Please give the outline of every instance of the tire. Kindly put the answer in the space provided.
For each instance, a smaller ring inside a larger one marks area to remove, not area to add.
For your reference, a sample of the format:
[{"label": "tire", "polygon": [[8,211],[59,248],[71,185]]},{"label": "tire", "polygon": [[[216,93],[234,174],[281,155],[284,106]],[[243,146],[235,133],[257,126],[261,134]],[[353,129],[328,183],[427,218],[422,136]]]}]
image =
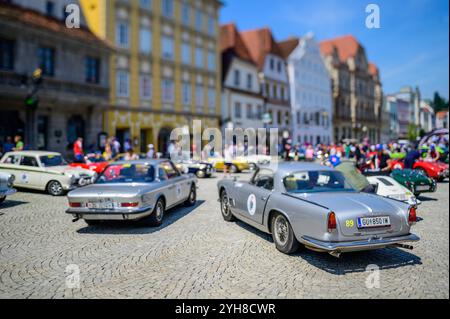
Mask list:
[{"label": "tire", "polygon": [[0,196],[0,204],[1,204],[6,200],[6,196],[2,196],[1,198]]},{"label": "tire", "polygon": [[50,195],[55,196],[61,196],[64,194],[64,190],[60,182],[56,181],[50,181],[47,186],[47,191]]},{"label": "tire", "polygon": [[161,198],[159,198],[151,215],[143,219],[143,222],[145,226],[154,227],[158,227],[162,225],[164,217],[165,211],[165,201]]},{"label": "tire", "polygon": [[196,187],[194,183],[191,188],[188,199],[185,201],[184,206],[188,207],[192,207],[196,205],[197,198]]},{"label": "tire", "polygon": [[204,178],[206,177],[206,173],[204,171],[200,170],[199,169],[196,173],[196,176],[199,178]]},{"label": "tire", "polygon": [[90,226],[97,226],[101,224],[101,221],[95,220],[84,220],[87,225]]},{"label": "tire", "polygon": [[295,236],[291,226],[289,222],[285,216],[279,213],[273,215],[271,223],[272,227],[272,237],[276,247],[279,251],[285,254],[291,254],[295,252],[299,249],[300,245]]},{"label": "tire", "polygon": [[239,170],[237,166],[236,165],[232,165],[230,169],[230,172],[233,174],[239,173]]},{"label": "tire", "polygon": [[223,219],[228,222],[232,222],[235,221],[235,218],[231,211],[229,203],[229,199],[226,191],[224,190],[222,190],[220,198],[221,212]]}]

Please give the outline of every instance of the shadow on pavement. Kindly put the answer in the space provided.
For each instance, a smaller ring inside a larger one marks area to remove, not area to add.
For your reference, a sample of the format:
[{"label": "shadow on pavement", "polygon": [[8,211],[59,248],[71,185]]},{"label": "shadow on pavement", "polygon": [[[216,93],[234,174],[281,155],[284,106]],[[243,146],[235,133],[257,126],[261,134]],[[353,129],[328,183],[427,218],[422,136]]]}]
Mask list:
[{"label": "shadow on pavement", "polygon": [[[12,200],[9,200],[11,199],[6,198],[5,202],[2,203],[0,207],[0,210],[8,208],[12,208],[18,206],[26,204],[30,203],[28,202]],[[2,213],[1,215],[3,215]]]},{"label": "shadow on pavement", "polygon": [[[346,253],[342,254],[339,259],[332,256],[327,253],[323,253],[312,251],[301,246],[300,251],[290,256],[293,258],[300,258],[312,265],[334,275],[344,275],[348,273],[366,272],[367,266],[372,265],[378,266],[380,270],[390,269],[402,267],[422,264],[421,258],[405,250],[393,247],[369,251]],[[260,231],[238,220],[236,224],[242,228],[265,240],[273,243],[271,235]],[[277,252],[274,244],[273,249]]]},{"label": "shadow on pavement", "polygon": [[[186,216],[205,203],[206,201],[198,200],[196,205],[192,207],[182,207],[182,206],[166,211],[164,221],[162,226],[153,228],[144,226],[138,221],[107,221],[95,226],[86,226],[77,230],[77,233],[82,234],[114,235],[125,235],[150,234],[159,231],[173,224]],[[79,222],[84,223],[81,219]]]},{"label": "shadow on pavement", "polygon": [[418,199],[423,202],[434,201],[438,201],[438,199],[425,196],[419,196]]}]

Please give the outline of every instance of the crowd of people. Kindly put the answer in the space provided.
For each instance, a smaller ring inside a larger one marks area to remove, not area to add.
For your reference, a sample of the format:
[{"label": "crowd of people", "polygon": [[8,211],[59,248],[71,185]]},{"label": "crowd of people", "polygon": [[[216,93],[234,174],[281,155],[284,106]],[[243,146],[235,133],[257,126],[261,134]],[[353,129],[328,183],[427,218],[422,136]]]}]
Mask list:
[{"label": "crowd of people", "polygon": [[4,154],[8,152],[17,151],[21,151],[25,149],[25,145],[23,141],[22,136],[18,135],[17,135],[13,137],[9,136],[7,136],[4,142],[0,142],[0,157]]}]

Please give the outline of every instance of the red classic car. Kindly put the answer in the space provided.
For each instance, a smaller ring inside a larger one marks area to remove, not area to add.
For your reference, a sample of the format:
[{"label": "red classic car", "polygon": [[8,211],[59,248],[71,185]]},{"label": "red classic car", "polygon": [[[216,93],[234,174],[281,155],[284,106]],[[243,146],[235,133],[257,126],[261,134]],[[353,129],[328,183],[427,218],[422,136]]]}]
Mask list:
[{"label": "red classic car", "polygon": [[[449,177],[449,165],[444,163],[439,162],[417,161],[413,167],[414,170],[418,170],[424,172],[427,176],[436,180],[441,181]],[[392,169],[404,169],[405,167],[403,160],[393,160],[391,164]]]},{"label": "red classic car", "polygon": [[91,171],[95,171],[98,174],[102,173],[109,163],[102,158],[94,155],[87,155],[85,163],[73,163],[69,165],[72,167],[78,167],[91,170]]}]

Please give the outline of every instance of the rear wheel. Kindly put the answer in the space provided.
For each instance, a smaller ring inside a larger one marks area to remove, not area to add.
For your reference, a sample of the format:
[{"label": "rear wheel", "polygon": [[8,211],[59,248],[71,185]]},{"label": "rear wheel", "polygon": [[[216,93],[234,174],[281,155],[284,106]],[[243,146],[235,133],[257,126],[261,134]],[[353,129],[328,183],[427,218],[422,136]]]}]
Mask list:
[{"label": "rear wheel", "polygon": [[282,214],[276,213],[272,218],[272,235],[276,248],[281,252],[287,254],[291,254],[295,252],[299,249],[300,245],[296,239],[294,233],[290,224],[286,217]]},{"label": "rear wheel", "polygon": [[64,190],[60,182],[56,181],[50,181],[47,186],[47,191],[50,195],[55,196],[60,196],[64,194]]},{"label": "rear wheel", "polygon": [[237,166],[233,164],[230,169],[231,173],[234,174],[238,173],[239,171],[238,167]]},{"label": "rear wheel", "polygon": [[220,201],[221,207],[221,212],[224,220],[228,222],[232,222],[235,221],[235,217],[233,215],[231,211],[229,200],[229,198],[226,191],[224,189],[221,193],[221,197]]},{"label": "rear wheel", "polygon": [[190,207],[195,206],[196,202],[196,186],[194,185],[192,185],[188,198],[184,204],[186,207]]},{"label": "rear wheel", "polygon": [[143,221],[143,222],[146,226],[153,227],[157,227],[161,226],[163,221],[165,210],[165,203],[164,201],[161,197],[157,202],[153,211],[150,216],[146,217]]},{"label": "rear wheel", "polygon": [[206,174],[204,171],[200,170],[199,169],[196,173],[196,176],[199,178],[205,178]]}]

